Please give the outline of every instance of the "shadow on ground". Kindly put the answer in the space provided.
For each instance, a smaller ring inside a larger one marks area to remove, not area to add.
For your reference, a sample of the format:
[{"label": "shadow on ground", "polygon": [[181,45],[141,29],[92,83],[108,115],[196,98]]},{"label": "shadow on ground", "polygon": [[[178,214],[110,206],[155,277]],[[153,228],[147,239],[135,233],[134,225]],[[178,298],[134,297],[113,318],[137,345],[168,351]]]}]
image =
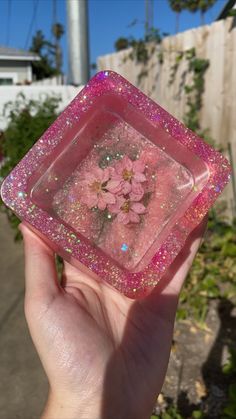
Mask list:
[{"label": "shadow on ground", "polygon": [[14,235],[9,226],[5,214],[0,213],[0,263],[1,269],[0,274],[1,282],[0,305],[0,413],[1,418],[8,419],[38,419],[47,394],[47,382],[45,376],[29,335],[24,316],[23,306],[24,292],[23,253],[22,244],[14,243]]},{"label": "shadow on ground", "polygon": [[226,359],[226,349],[235,346],[236,338],[236,318],[235,313],[233,316],[234,305],[229,300],[222,298],[217,303],[217,311],[219,323],[218,330],[210,350],[207,358],[199,369],[201,373],[206,395],[203,394],[201,399],[198,403],[190,402],[187,391],[180,390],[177,399],[177,408],[184,418],[191,418],[194,410],[199,410],[205,413],[205,417],[211,419],[218,419],[221,417],[222,411],[227,400],[227,392],[232,379],[233,378],[223,373],[222,367]]}]

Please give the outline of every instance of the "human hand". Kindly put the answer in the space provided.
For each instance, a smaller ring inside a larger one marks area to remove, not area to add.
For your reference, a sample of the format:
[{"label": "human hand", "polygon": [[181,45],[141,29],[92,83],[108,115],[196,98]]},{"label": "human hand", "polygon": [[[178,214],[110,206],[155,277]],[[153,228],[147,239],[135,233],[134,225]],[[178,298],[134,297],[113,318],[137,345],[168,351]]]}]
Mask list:
[{"label": "human hand", "polygon": [[57,280],[54,253],[43,241],[22,223],[20,228],[24,237],[26,289],[25,302],[25,313],[32,338],[48,378],[50,386],[48,401],[42,417],[46,419],[144,419],[149,418],[157,396],[162,387],[167,368],[172,339],[175,316],[180,290],[200,244],[206,225],[206,219],[190,235],[184,248],[154,291],[146,298],[134,301],[126,297],[102,281],[97,281],[65,262],[62,283]]}]

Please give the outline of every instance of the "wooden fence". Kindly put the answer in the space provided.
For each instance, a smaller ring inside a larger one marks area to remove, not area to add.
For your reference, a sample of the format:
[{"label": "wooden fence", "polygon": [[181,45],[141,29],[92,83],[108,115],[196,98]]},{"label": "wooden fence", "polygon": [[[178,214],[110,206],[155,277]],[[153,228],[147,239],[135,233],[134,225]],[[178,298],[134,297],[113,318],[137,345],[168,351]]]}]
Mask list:
[{"label": "wooden fence", "polygon": [[[212,24],[164,38],[160,46],[155,47],[155,51],[145,65],[129,58],[131,50],[125,50],[97,58],[99,70],[111,69],[119,73],[142,90],[180,120],[182,121],[187,110],[186,94],[183,86],[190,83],[189,74],[186,70],[188,64],[186,59],[180,60],[173,82],[170,85],[171,74],[179,53],[195,48],[197,58],[208,59],[210,64],[205,74],[205,89],[202,99],[202,107],[200,113],[200,120],[201,128],[209,130],[210,136],[214,139],[216,146],[221,147],[228,153],[228,143],[230,143],[234,162],[234,170],[236,170],[236,27],[234,18],[230,17],[225,20],[217,21]],[[231,214],[235,209],[235,205],[232,182],[226,189],[223,197],[228,201]],[[147,76],[140,77],[140,75],[147,70]],[[160,51],[164,59],[160,61]]]}]

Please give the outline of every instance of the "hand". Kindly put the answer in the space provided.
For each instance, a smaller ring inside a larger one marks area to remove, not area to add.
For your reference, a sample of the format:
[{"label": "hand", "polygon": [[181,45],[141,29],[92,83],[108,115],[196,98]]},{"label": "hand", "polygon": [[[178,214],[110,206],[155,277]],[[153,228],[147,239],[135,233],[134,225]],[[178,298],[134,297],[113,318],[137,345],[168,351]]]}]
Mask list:
[{"label": "hand", "polygon": [[122,295],[105,283],[97,281],[65,262],[62,283],[58,282],[53,251],[36,235],[22,223],[20,228],[24,237],[26,281],[25,310],[26,317],[32,338],[48,378],[50,386],[48,401],[42,417],[46,419],[144,419],[149,418],[157,396],[162,387],[167,368],[172,339],[175,316],[180,290],[199,246],[206,224],[206,219],[190,235],[183,250],[160,283],[150,295],[144,299],[134,301]]}]

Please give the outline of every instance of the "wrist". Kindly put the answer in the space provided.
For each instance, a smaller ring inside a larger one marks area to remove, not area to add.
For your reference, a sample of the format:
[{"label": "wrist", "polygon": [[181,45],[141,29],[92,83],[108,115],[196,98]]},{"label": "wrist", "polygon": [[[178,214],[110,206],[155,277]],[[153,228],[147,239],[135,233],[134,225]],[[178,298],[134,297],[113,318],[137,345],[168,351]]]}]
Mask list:
[{"label": "wrist", "polygon": [[92,417],[95,419],[99,419],[100,415],[100,408],[93,403],[90,403],[87,399],[86,403],[82,403],[79,399],[79,394],[77,399],[69,399],[63,395],[59,396],[52,395],[52,393],[50,393],[45,407],[42,415],[41,419],[85,419],[91,419]]},{"label": "wrist", "polygon": [[114,403],[114,399],[111,403],[105,402],[105,406],[101,399],[100,402],[96,402],[94,397],[84,399],[79,396],[79,393],[77,397],[69,397],[63,392],[59,395],[55,395],[50,392],[49,393],[48,399],[43,413],[40,419],[102,419],[105,417],[113,417],[115,412],[117,418],[122,419],[132,418],[138,419],[149,418],[152,413],[146,415],[144,411],[137,411],[137,406],[132,406],[128,403],[124,403],[124,395]]}]

